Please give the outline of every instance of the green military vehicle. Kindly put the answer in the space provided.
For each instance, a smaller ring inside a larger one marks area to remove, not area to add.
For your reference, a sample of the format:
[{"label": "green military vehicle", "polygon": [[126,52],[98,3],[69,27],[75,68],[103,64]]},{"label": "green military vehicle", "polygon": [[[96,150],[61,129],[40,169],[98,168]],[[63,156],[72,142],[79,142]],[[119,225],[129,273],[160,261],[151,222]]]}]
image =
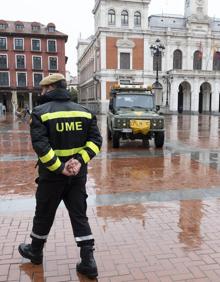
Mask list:
[{"label": "green military vehicle", "polygon": [[152,94],[151,88],[139,85],[116,85],[111,88],[109,108],[107,119],[107,129],[108,139],[112,141],[113,148],[119,148],[120,144],[120,139],[126,140],[127,139],[133,140],[137,139],[141,139],[145,147],[149,147],[149,140],[153,138],[156,147],[159,148],[163,147],[164,143],[164,117],[157,113],[154,102],[154,97]]}]

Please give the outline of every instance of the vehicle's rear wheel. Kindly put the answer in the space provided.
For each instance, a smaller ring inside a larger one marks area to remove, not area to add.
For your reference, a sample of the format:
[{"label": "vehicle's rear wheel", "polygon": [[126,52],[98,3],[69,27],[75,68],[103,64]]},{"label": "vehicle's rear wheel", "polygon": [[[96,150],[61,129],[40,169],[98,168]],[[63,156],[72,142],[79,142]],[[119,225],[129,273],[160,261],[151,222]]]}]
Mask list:
[{"label": "vehicle's rear wheel", "polygon": [[142,141],[143,147],[148,148],[150,147],[149,139],[145,136],[144,135]]},{"label": "vehicle's rear wheel", "polygon": [[120,144],[120,137],[118,132],[113,132],[112,137],[112,144],[113,148],[119,148]]},{"label": "vehicle's rear wheel", "polygon": [[157,132],[156,131],[154,140],[156,148],[162,148],[164,144],[164,132]]}]

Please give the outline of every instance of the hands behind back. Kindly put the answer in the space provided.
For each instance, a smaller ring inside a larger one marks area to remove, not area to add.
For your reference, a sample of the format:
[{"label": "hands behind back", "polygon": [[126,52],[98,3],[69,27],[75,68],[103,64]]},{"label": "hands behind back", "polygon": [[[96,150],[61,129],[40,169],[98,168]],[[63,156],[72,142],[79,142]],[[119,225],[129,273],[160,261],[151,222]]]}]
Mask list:
[{"label": "hands behind back", "polygon": [[70,160],[65,163],[65,166],[62,172],[62,174],[66,175],[67,176],[74,176],[78,174],[80,170],[81,166],[81,163],[77,160],[73,158],[70,159]]}]

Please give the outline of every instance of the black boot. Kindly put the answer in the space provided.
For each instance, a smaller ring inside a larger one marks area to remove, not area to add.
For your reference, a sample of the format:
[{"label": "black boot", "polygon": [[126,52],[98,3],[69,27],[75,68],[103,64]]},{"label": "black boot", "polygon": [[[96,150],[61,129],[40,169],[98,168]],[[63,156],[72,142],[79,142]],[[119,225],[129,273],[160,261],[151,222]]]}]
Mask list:
[{"label": "black boot", "polygon": [[43,250],[44,242],[39,242],[39,240],[32,240],[32,243],[30,244],[25,244],[23,243],[19,245],[18,250],[22,257],[23,256],[25,258],[30,259],[32,263],[37,265],[42,264],[43,258]]},{"label": "black boot", "polygon": [[93,253],[94,249],[93,246],[82,246],[80,251],[80,255],[81,259],[82,259],[80,263],[77,263],[76,268],[78,272],[86,276],[87,278],[92,279],[97,277],[98,276],[98,272],[96,262],[94,258]]}]

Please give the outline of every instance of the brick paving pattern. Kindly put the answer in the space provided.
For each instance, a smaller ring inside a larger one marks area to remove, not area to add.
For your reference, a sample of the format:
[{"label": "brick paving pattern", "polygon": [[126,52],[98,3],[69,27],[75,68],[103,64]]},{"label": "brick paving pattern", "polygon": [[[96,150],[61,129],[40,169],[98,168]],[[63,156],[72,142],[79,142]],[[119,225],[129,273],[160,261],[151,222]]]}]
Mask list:
[{"label": "brick paving pattern", "polygon": [[[188,201],[159,203],[96,207],[90,207],[88,212],[94,235],[96,239],[96,250],[95,254],[99,270],[99,281],[201,281],[219,281],[220,269],[220,242],[219,238],[220,224],[219,212],[220,208],[218,200],[208,200],[204,201]],[[45,281],[49,282],[60,281],[88,281],[83,277],[76,274],[75,265],[79,258],[78,249],[73,241],[72,231],[66,210],[60,208],[58,212],[44,251],[44,262],[42,266],[34,266],[25,259],[20,257],[17,247],[20,242],[28,242],[32,224],[32,213],[23,213],[0,215],[0,221],[1,226],[0,237],[0,281]]]}]

